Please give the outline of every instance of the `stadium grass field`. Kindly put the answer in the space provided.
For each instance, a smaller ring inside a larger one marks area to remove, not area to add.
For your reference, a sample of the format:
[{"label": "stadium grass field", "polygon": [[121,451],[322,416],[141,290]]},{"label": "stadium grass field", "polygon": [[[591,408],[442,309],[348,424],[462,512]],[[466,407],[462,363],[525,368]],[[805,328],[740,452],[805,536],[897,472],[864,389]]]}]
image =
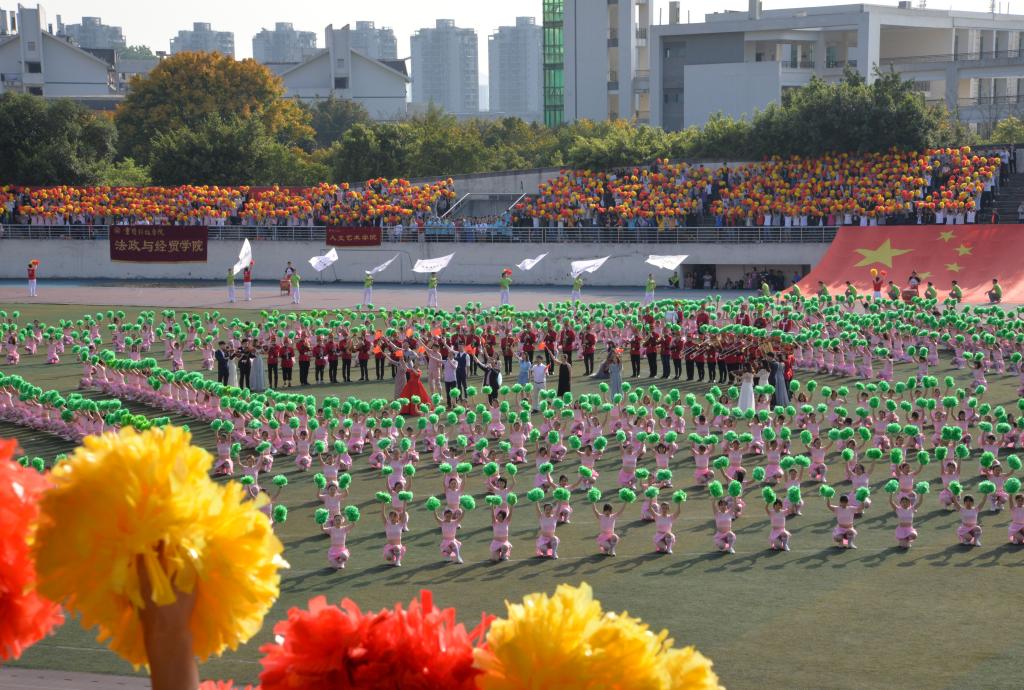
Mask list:
[{"label": "stadium grass field", "polygon": [[[1022,684],[1018,663],[1024,644],[1014,612],[1020,589],[1024,550],[1006,544],[1007,513],[983,515],[983,549],[956,545],[956,517],[940,507],[935,497],[938,469],[933,462],[921,477],[932,482],[933,492],[915,523],[920,537],[908,553],[896,548],[893,533],[896,524],[881,487],[888,478],[885,464],[873,474],[874,506],[859,523],[858,551],[839,551],[830,543],[834,520],[811,485],[805,485],[805,515],[789,520],[793,551],[781,553],[767,551],[768,522],[758,490],[748,491],[746,515],[736,523],[736,555],[720,555],[713,549],[711,509],[707,493],[692,486],[692,458],[673,462],[677,485],[690,493],[676,528],[678,540],[674,556],[652,553],[653,525],[641,522],[636,505],[620,521],[621,542],[615,559],[596,554],[597,526],[581,493],[574,496],[574,523],[559,528],[561,559],[547,562],[532,557],[537,524],[532,505],[522,500],[512,520],[513,561],[494,565],[487,560],[490,530],[482,500],[482,473],[476,467],[468,485],[480,504],[463,522],[464,566],[445,564],[438,553],[439,531],[422,503],[430,495],[440,493],[439,473],[428,464],[417,474],[408,553],[401,569],[385,565],[382,560],[383,530],[373,495],[383,482],[358,456],[349,503],[359,505],[364,517],[348,539],[352,557],[346,570],[337,573],[326,564],[327,538],[313,521],[315,484],[286,457],[274,465],[291,480],[278,500],[290,509],[288,521],[277,526],[291,568],[282,573],[281,595],[260,632],[247,646],[201,665],[201,677],[256,681],[260,668],[258,647],[273,638],[272,623],[285,617],[287,609],[322,593],[332,602],[348,596],[368,610],[408,601],[422,588],[432,589],[440,605],[457,606],[461,619],[472,626],[482,611],[504,613],[504,602],[534,591],[551,591],[560,583],[589,582],[608,611],[628,610],[658,629],[667,628],[679,644],[693,644],[712,659],[723,684],[730,688],[874,688],[899,686],[918,688],[1019,688]],[[12,666],[122,674],[133,671],[71,619],[55,635],[37,644]],[[43,351],[5,369],[45,389],[75,390],[81,366],[68,351],[59,366],[47,366]],[[48,322],[121,307],[131,321],[140,309],[104,305],[7,304],[2,307]],[[0,437],[17,437],[25,453],[50,459],[73,444],[0,422]],[[385,397],[393,391],[390,382],[295,388],[319,396]],[[1012,405],[1016,400],[1017,376],[991,376],[987,401]],[[599,465],[602,489],[613,489],[619,456],[612,450]],[[212,434],[207,425],[173,415],[174,423],[191,423],[197,443],[213,450]],[[597,383],[584,379],[576,363],[573,392],[597,392]],[[964,466],[965,485],[969,491],[978,483],[976,457]],[[835,386],[841,379],[798,372],[798,378]],[[947,356],[935,376],[955,375],[965,385],[967,375],[950,370]],[[705,393],[709,384],[682,384],[683,392]],[[186,353],[186,368],[198,368],[199,353]],[[163,413],[132,404],[132,408],[155,417]],[[912,375],[911,367],[897,367],[897,378]],[[228,318],[253,312],[220,309]],[[518,493],[524,494],[529,480],[524,471]],[[842,470],[829,466],[833,482]]]}]

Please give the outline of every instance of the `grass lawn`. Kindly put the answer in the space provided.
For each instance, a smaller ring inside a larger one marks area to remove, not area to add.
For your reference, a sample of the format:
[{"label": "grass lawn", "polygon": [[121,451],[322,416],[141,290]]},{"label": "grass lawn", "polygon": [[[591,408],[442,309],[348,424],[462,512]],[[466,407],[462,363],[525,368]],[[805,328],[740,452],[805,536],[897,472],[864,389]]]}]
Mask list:
[{"label": "grass lawn", "polygon": [[[472,624],[482,611],[504,613],[503,603],[534,591],[552,591],[558,583],[589,582],[607,610],[627,610],[657,628],[668,628],[678,644],[693,644],[713,659],[723,684],[731,688],[874,688],[900,686],[920,688],[1020,688],[1018,660],[1024,652],[1024,641],[1013,622],[1012,602],[1020,588],[1024,551],[1005,543],[1009,514],[985,514],[983,549],[957,546],[956,519],[937,503],[938,469],[933,462],[924,473],[934,489],[916,522],[919,538],[909,553],[897,549],[893,534],[896,524],[881,487],[887,479],[887,464],[874,471],[874,506],[859,523],[858,551],[839,551],[830,544],[834,520],[812,486],[805,486],[805,515],[789,520],[793,551],[778,554],[767,550],[768,522],[758,490],[748,491],[746,515],[736,523],[737,554],[726,556],[714,552],[710,500],[691,483],[693,459],[681,453],[673,462],[677,484],[690,493],[676,528],[678,541],[674,556],[652,553],[653,525],[641,522],[637,505],[620,520],[621,541],[616,559],[598,556],[594,540],[598,528],[581,493],[574,496],[574,523],[559,528],[561,559],[543,562],[532,557],[537,522],[531,505],[522,500],[512,522],[513,561],[495,565],[487,561],[490,528],[485,508],[468,514],[461,529],[465,565],[445,565],[438,552],[439,530],[421,504],[430,494],[441,494],[439,474],[427,465],[415,477],[416,508],[405,543],[410,547],[401,569],[382,562],[383,530],[373,495],[383,483],[358,457],[349,502],[358,505],[364,514],[348,541],[352,556],[347,569],[338,573],[326,566],[327,538],[313,521],[315,484],[284,457],[274,466],[291,480],[278,500],[289,507],[289,521],[277,527],[291,568],[283,573],[282,592],[259,635],[243,648],[201,666],[202,677],[256,681],[260,646],[272,638],[272,626],[289,608],[321,594],[334,601],[348,596],[368,610],[411,599],[421,589],[432,589],[439,604],[457,606],[461,619]],[[95,634],[70,621],[54,635],[31,648],[14,666],[109,673],[130,673],[130,667],[93,640]],[[44,389],[75,390],[81,369],[69,351],[59,366],[45,366],[45,349],[5,373],[17,373]],[[59,439],[0,423],[0,437],[16,437],[27,454],[50,457],[71,447]],[[7,304],[3,308],[50,323],[116,307]],[[390,381],[382,383],[297,388],[317,395],[389,396],[393,390]],[[991,376],[987,402],[1011,405],[1016,403],[1017,376]],[[619,458],[611,451],[600,465],[602,489],[613,489]],[[213,450],[212,433],[206,425],[192,421],[196,442]],[[478,467],[468,483],[482,509],[483,478]],[[596,383],[584,379],[578,362],[573,391],[597,391]],[[976,461],[964,464],[963,480],[968,490],[977,485]],[[934,376],[954,375],[965,385],[968,375],[950,370],[947,357]],[[683,392],[705,393],[708,384],[681,384]],[[523,498],[531,478],[524,471],[518,492]],[[836,387],[840,379],[817,375],[818,382]],[[197,369],[200,355],[190,353],[185,366]],[[897,377],[914,374],[910,367],[897,367]],[[829,469],[833,482],[843,475],[835,465]],[[220,310],[229,317],[247,313]],[[133,320],[139,309],[125,309]]]}]

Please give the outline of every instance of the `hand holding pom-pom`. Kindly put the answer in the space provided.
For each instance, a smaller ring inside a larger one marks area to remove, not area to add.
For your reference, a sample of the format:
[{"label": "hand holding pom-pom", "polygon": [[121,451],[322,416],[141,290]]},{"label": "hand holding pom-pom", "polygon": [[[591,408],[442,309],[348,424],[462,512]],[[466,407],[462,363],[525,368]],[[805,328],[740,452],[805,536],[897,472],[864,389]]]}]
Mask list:
[{"label": "hand holding pom-pom", "polygon": [[930,492],[930,488],[928,482],[922,481],[916,483],[914,487],[914,492],[917,494],[922,496]]},{"label": "hand holding pom-pom", "polygon": [[541,501],[544,497],[544,493],[543,489],[537,488],[532,488],[527,493],[527,499],[533,502]]},{"label": "hand holding pom-pom", "polygon": [[687,500],[687,495],[685,491],[681,490],[676,490],[672,495],[672,501],[677,504],[681,504]]},{"label": "hand holding pom-pom", "polygon": [[827,499],[831,499],[835,494],[835,489],[830,486],[826,485],[822,485],[819,489],[819,494],[823,497]]},{"label": "hand holding pom-pom", "polygon": [[770,505],[775,503],[777,497],[775,491],[770,487],[764,487],[762,490],[762,497],[766,503]]},{"label": "hand holding pom-pom", "polygon": [[994,483],[986,480],[981,482],[978,486],[978,491],[981,493],[986,495],[994,493],[996,491],[996,487]]},{"label": "hand holding pom-pom", "polygon": [[430,511],[434,511],[438,510],[441,506],[441,502],[436,496],[431,496],[426,500],[425,504],[425,508]]}]

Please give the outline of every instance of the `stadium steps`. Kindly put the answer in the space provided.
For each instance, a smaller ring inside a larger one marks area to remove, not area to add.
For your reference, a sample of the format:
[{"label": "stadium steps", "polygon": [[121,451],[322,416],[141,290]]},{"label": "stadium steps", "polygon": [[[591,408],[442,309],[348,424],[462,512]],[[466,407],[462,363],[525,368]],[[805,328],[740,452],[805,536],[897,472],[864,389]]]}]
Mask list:
[{"label": "stadium steps", "polygon": [[[1018,223],[1017,208],[1024,199],[1024,173],[1018,173],[1009,175],[1008,182],[1001,187],[999,196],[994,200],[994,208],[998,211],[1000,224]],[[986,214],[986,220],[990,220],[992,215]]]}]

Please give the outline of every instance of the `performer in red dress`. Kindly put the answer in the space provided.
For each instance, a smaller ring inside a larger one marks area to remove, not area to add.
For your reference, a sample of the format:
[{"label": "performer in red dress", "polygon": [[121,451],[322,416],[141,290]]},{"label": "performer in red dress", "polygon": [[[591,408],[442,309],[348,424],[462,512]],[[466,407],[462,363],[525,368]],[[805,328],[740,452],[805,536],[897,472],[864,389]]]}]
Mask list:
[{"label": "performer in red dress", "polygon": [[[426,402],[430,399],[427,391],[421,381],[421,371],[411,368],[406,371],[407,381],[401,392],[400,397],[410,401],[401,407],[400,414],[406,416],[416,416],[420,414],[419,403]],[[418,396],[419,402],[413,400],[413,396]]]}]

